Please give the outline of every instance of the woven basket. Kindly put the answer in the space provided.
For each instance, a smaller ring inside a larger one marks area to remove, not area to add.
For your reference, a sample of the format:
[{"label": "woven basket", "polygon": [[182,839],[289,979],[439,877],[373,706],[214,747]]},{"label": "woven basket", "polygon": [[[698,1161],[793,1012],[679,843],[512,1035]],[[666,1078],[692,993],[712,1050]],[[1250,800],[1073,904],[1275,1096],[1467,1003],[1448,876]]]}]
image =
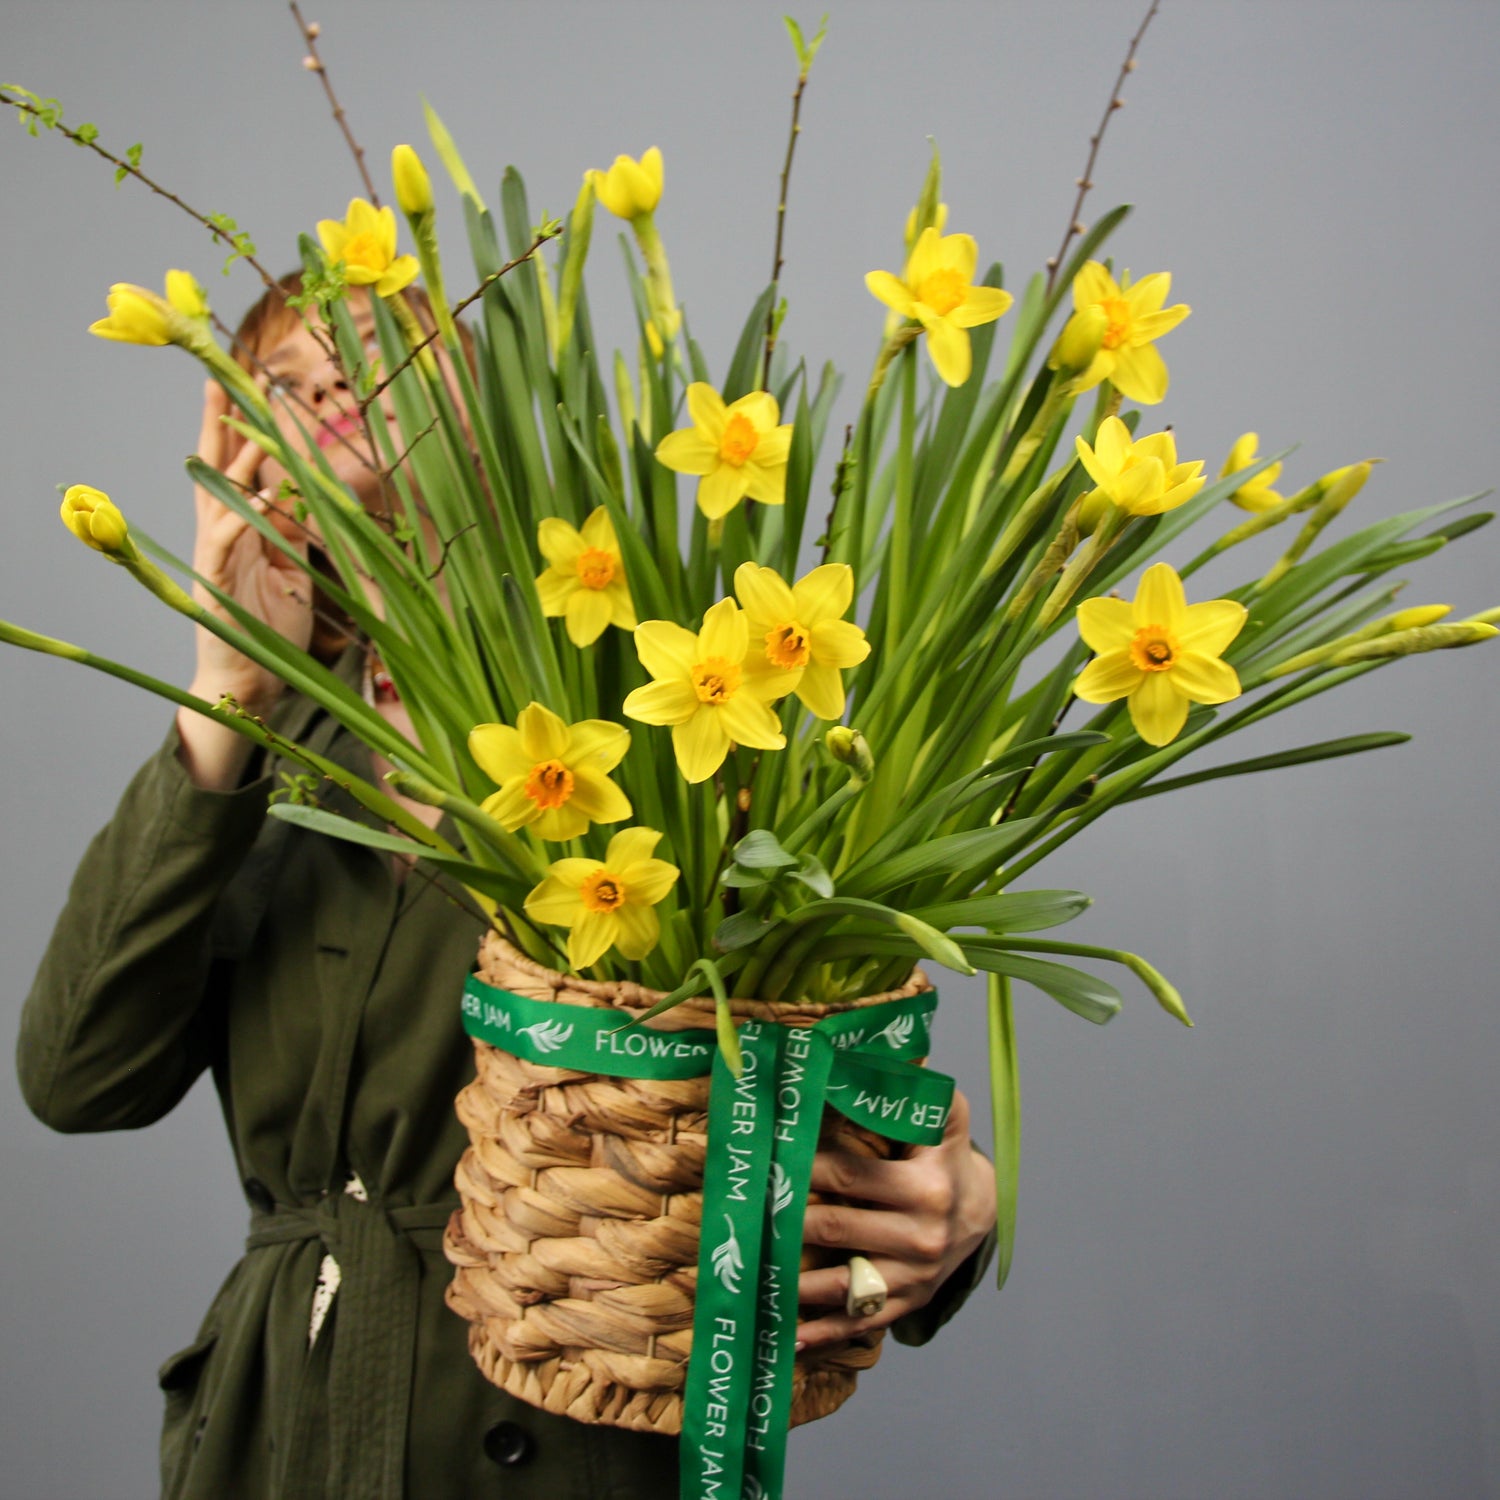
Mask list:
[{"label": "woven basket", "polygon": [[[613,1078],[530,1063],[476,1040],[476,1079],[457,1096],[457,1111],[471,1138],[454,1178],[462,1201],[445,1233],[444,1250],[456,1269],[447,1304],[469,1321],[469,1351],[488,1380],[532,1405],[583,1421],[667,1434],[679,1433],[694,1308],[709,1080],[659,1081]],[[488,984],[535,999],[641,1015],[659,995],[630,982],[594,983],[547,970],[492,933],[482,942],[477,975]],[[791,1424],[796,1425],[833,1412],[853,1393],[857,1373],[879,1359],[879,1336],[802,1352],[795,1362]],[[903,989],[837,1006],[775,1007],[756,1001],[732,1001],[735,1017],[806,1026],[832,1013],[920,993],[931,988],[918,971]],[[827,1110],[819,1144],[867,1155],[889,1156],[900,1147]],[[652,1022],[663,1030],[713,1029],[713,1005],[689,1001]],[[842,1253],[805,1249],[803,1268],[843,1260]]]}]

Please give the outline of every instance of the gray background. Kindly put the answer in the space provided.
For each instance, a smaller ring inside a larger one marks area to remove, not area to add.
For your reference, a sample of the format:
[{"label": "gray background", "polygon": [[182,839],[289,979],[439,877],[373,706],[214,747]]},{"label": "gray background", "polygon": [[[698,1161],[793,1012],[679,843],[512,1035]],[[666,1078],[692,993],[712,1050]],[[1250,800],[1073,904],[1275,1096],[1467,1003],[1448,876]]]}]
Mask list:
[{"label": "gray background", "polygon": [[[1458,1497],[1500,1494],[1500,1153],[1495,1006],[1495,648],[1404,663],[1237,745],[1236,753],[1368,728],[1414,729],[1415,743],[1379,756],[1199,790],[1115,814],[1035,877],[1097,897],[1077,935],[1139,948],[1177,981],[1199,1025],[1186,1033],[1132,988],[1125,1014],[1099,1031],[1028,991],[1017,1000],[1027,1119],[1016,1271],[925,1353],[893,1349],[846,1411],[792,1441],[795,1496]],[[1292,481],[1364,455],[1388,459],[1343,524],[1479,489],[1500,475],[1494,414],[1500,13],[1491,3],[1268,3],[1167,0],[1107,143],[1086,217],[1127,198],[1138,206],[1113,252],[1140,273],[1169,266],[1195,315],[1163,344],[1174,386],[1161,414],[1214,470],[1237,432],[1255,426],[1269,449],[1300,440]],[[668,162],[662,225],[681,297],[716,368],[766,273],[792,69],[774,4],[317,4],[327,59],[382,183],[390,144],[423,141],[418,91],[439,104],[488,195],[507,161],[526,172],[535,208],[565,209],[583,168],[659,142]],[[57,526],[55,483],[96,482],[159,537],[187,549],[191,510],[179,463],[196,436],[199,371],[179,353],[110,346],[84,334],[114,279],[156,284],[167,265],[191,266],[231,317],[257,290],[243,267],[221,282],[216,254],[192,223],[60,140],[27,139],[8,118],[0,131],[0,383],[5,485],[0,614],[187,681],[189,633]],[[944,150],[952,222],[1022,274],[1055,248],[1096,116],[1142,6],[1131,3],[845,4],[809,87],[787,244],[790,341],[862,378],[882,313],[861,286],[871,266],[899,267],[899,233],[934,134]],[[201,1085],[170,1119],[140,1136],[65,1139],[48,1134],[0,1081],[5,1178],[0,1491],[23,1500],[132,1500],[153,1493],[157,1361],[184,1342],[240,1245],[245,1216],[211,1092]],[[276,269],[291,263],[294,231],[341,209],[357,182],[279,4],[2,2],[0,72],[62,101],[196,205],[236,213]],[[168,719],[158,703],[63,664],[4,653],[1,936],[7,1035],[78,853]],[[1498,538],[1486,532],[1422,565],[1407,600],[1494,604]],[[983,1096],[980,989],[948,982],[938,1061]],[[592,283],[613,343],[626,333],[609,230],[597,234]],[[450,214],[450,280],[466,290]]]}]

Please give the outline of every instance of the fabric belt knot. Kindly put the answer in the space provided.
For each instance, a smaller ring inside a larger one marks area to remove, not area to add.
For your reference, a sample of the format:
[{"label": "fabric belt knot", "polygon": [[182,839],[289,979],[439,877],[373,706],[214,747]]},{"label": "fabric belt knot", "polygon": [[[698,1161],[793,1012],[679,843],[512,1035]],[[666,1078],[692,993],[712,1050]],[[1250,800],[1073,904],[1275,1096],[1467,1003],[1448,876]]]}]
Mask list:
[{"label": "fabric belt knot", "polygon": [[492,987],[471,975],[462,1004],[468,1034],[530,1062],[618,1077],[661,1079],[711,1078],[700,1243],[691,1354],[686,1375],[680,1466],[680,1500],[781,1500],[791,1404],[803,1221],[825,1102],[861,1126],[908,1144],[937,1144],[944,1136],[954,1089],[954,1079],[917,1065],[928,1052],[935,991],[847,1011],[802,1028],[753,1020],[738,1027],[743,1069],[736,1078],[721,1056],[712,1030],[662,1031],[622,1022],[618,1012],[536,1000]]},{"label": "fabric belt knot", "polygon": [[364,1202],[346,1194],[329,1194],[313,1207],[285,1207],[252,1216],[246,1249],[318,1239],[339,1264],[338,1312],[331,1345],[328,1383],[329,1463],[326,1475],[308,1473],[309,1465],[293,1441],[286,1456],[287,1495],[304,1493],[329,1500],[403,1500],[411,1378],[415,1351],[421,1267],[419,1242],[438,1236],[456,1204],[408,1206],[388,1210],[378,1199]]}]

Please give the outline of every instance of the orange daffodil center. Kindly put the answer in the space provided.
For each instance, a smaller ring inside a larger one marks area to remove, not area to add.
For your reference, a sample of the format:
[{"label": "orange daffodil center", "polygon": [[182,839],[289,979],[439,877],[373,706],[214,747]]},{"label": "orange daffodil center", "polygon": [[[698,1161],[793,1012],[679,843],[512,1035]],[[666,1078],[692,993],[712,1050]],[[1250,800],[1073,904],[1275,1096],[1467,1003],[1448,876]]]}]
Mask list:
[{"label": "orange daffodil center", "polygon": [[1185,503],[1203,487],[1202,460],[1178,464],[1174,436],[1168,431],[1133,440],[1126,425],[1117,417],[1109,417],[1100,423],[1092,449],[1081,436],[1074,440],[1079,460],[1101,490],[1117,508],[1132,516],[1157,515]]},{"label": "orange daffodil center", "polygon": [[542,839],[562,841],[582,835],[592,823],[614,823],[631,816],[631,803],[607,775],[619,764],[630,744],[629,730],[605,720],[588,720],[570,725],[535,701],[519,713],[515,727],[499,724],[478,725],[469,735],[468,745],[475,762],[500,788],[482,803],[483,809],[510,831],[529,826]]},{"label": "orange daffodil center", "polygon": [[1142,404],[1157,404],[1166,396],[1169,379],[1167,367],[1153,344],[1190,314],[1189,305],[1163,306],[1172,284],[1169,272],[1153,273],[1132,284],[1128,270],[1117,283],[1104,265],[1090,260],[1075,278],[1072,286],[1074,309],[1068,328],[1077,324],[1095,308],[1103,312],[1106,325],[1097,355],[1074,382],[1074,390],[1081,393],[1108,379],[1123,396]]},{"label": "orange daffodil center", "polygon": [[1082,701],[1103,704],[1127,697],[1131,719],[1141,739],[1154,746],[1166,745],[1182,731],[1190,703],[1219,704],[1240,696],[1241,687],[1235,670],[1220,658],[1243,626],[1249,612],[1238,602],[1223,599],[1188,605],[1179,576],[1169,564],[1160,562],[1145,570],[1133,602],[1110,598],[1092,598],[1079,605],[1077,616],[1081,636],[1097,654],[1074,683],[1074,692]]},{"label": "orange daffodil center", "polygon": [[747,673],[780,681],[792,674],[783,691],[793,691],[814,716],[827,720],[841,719],[846,704],[841,669],[857,666],[871,650],[860,627],[843,619],[853,602],[854,576],[848,565],[831,563],[817,567],[791,586],[772,569],[745,562],[737,569],[734,580],[736,594],[746,613],[752,647],[746,662]]},{"label": "orange daffodil center", "polygon": [[569,929],[568,956],[574,969],[584,969],[615,947],[627,960],[643,959],[659,942],[660,922],[654,907],[667,896],[680,873],[677,867],[653,856],[662,835],[651,828],[635,827],[613,835],[603,859],[566,858],[555,861],[524,903],[527,914],[535,921]]},{"label": "orange daffodil center", "polygon": [[629,693],[622,708],[627,716],[649,724],[670,726],[678,767],[689,782],[703,782],[722,765],[732,742],[770,751],[782,749],[786,742],[770,703],[791,690],[797,674],[758,670],[750,650],[751,638],[746,616],[731,598],[710,607],[697,634],[668,620],[645,621],[634,631],[638,655],[654,681]]},{"label": "orange daffodil center", "polygon": [[756,390],[726,405],[719,393],[704,382],[690,383],[685,396],[693,426],[669,433],[657,446],[656,459],[673,472],[700,476],[697,505],[710,520],[722,518],[746,497],[766,504],[783,505],[793,425],[779,423],[779,406],[771,395]]},{"label": "orange daffodil center", "polygon": [[871,271],[865,278],[870,293],[900,316],[920,322],[926,335],[929,354],[940,378],[951,387],[964,384],[972,370],[972,355],[968,329],[999,319],[1013,303],[1009,292],[973,283],[978,257],[976,240],[965,234],[943,235],[931,225],[917,238],[900,279],[886,270]]},{"label": "orange daffodil center", "polygon": [[387,205],[377,210],[366,200],[355,198],[350,201],[345,221],[323,220],[317,224],[319,238],[330,262],[343,262],[347,283],[358,286],[371,286],[375,294],[384,297],[393,295],[411,283],[418,273],[418,262],[413,255],[396,255],[397,231],[394,211]]},{"label": "orange daffodil center", "polygon": [[558,517],[543,519],[538,528],[538,547],[550,566],[535,580],[544,615],[564,618],[569,639],[580,648],[592,644],[610,624],[633,631],[637,620],[614,530],[607,511],[599,506],[578,530]]}]

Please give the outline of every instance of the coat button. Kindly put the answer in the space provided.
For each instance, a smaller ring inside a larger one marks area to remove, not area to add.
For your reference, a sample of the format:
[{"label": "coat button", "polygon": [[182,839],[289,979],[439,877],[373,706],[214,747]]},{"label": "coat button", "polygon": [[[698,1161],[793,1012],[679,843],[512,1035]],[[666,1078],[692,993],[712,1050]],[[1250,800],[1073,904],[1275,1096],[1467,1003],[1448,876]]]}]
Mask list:
[{"label": "coat button", "polygon": [[483,1438],[483,1445],[486,1455],[495,1463],[506,1466],[517,1466],[529,1459],[534,1449],[534,1443],[529,1433],[517,1424],[509,1421],[501,1421],[488,1429]]},{"label": "coat button", "polygon": [[252,1208],[262,1213],[271,1213],[275,1207],[275,1200],[270,1190],[258,1178],[250,1177],[242,1184],[247,1198]]}]

